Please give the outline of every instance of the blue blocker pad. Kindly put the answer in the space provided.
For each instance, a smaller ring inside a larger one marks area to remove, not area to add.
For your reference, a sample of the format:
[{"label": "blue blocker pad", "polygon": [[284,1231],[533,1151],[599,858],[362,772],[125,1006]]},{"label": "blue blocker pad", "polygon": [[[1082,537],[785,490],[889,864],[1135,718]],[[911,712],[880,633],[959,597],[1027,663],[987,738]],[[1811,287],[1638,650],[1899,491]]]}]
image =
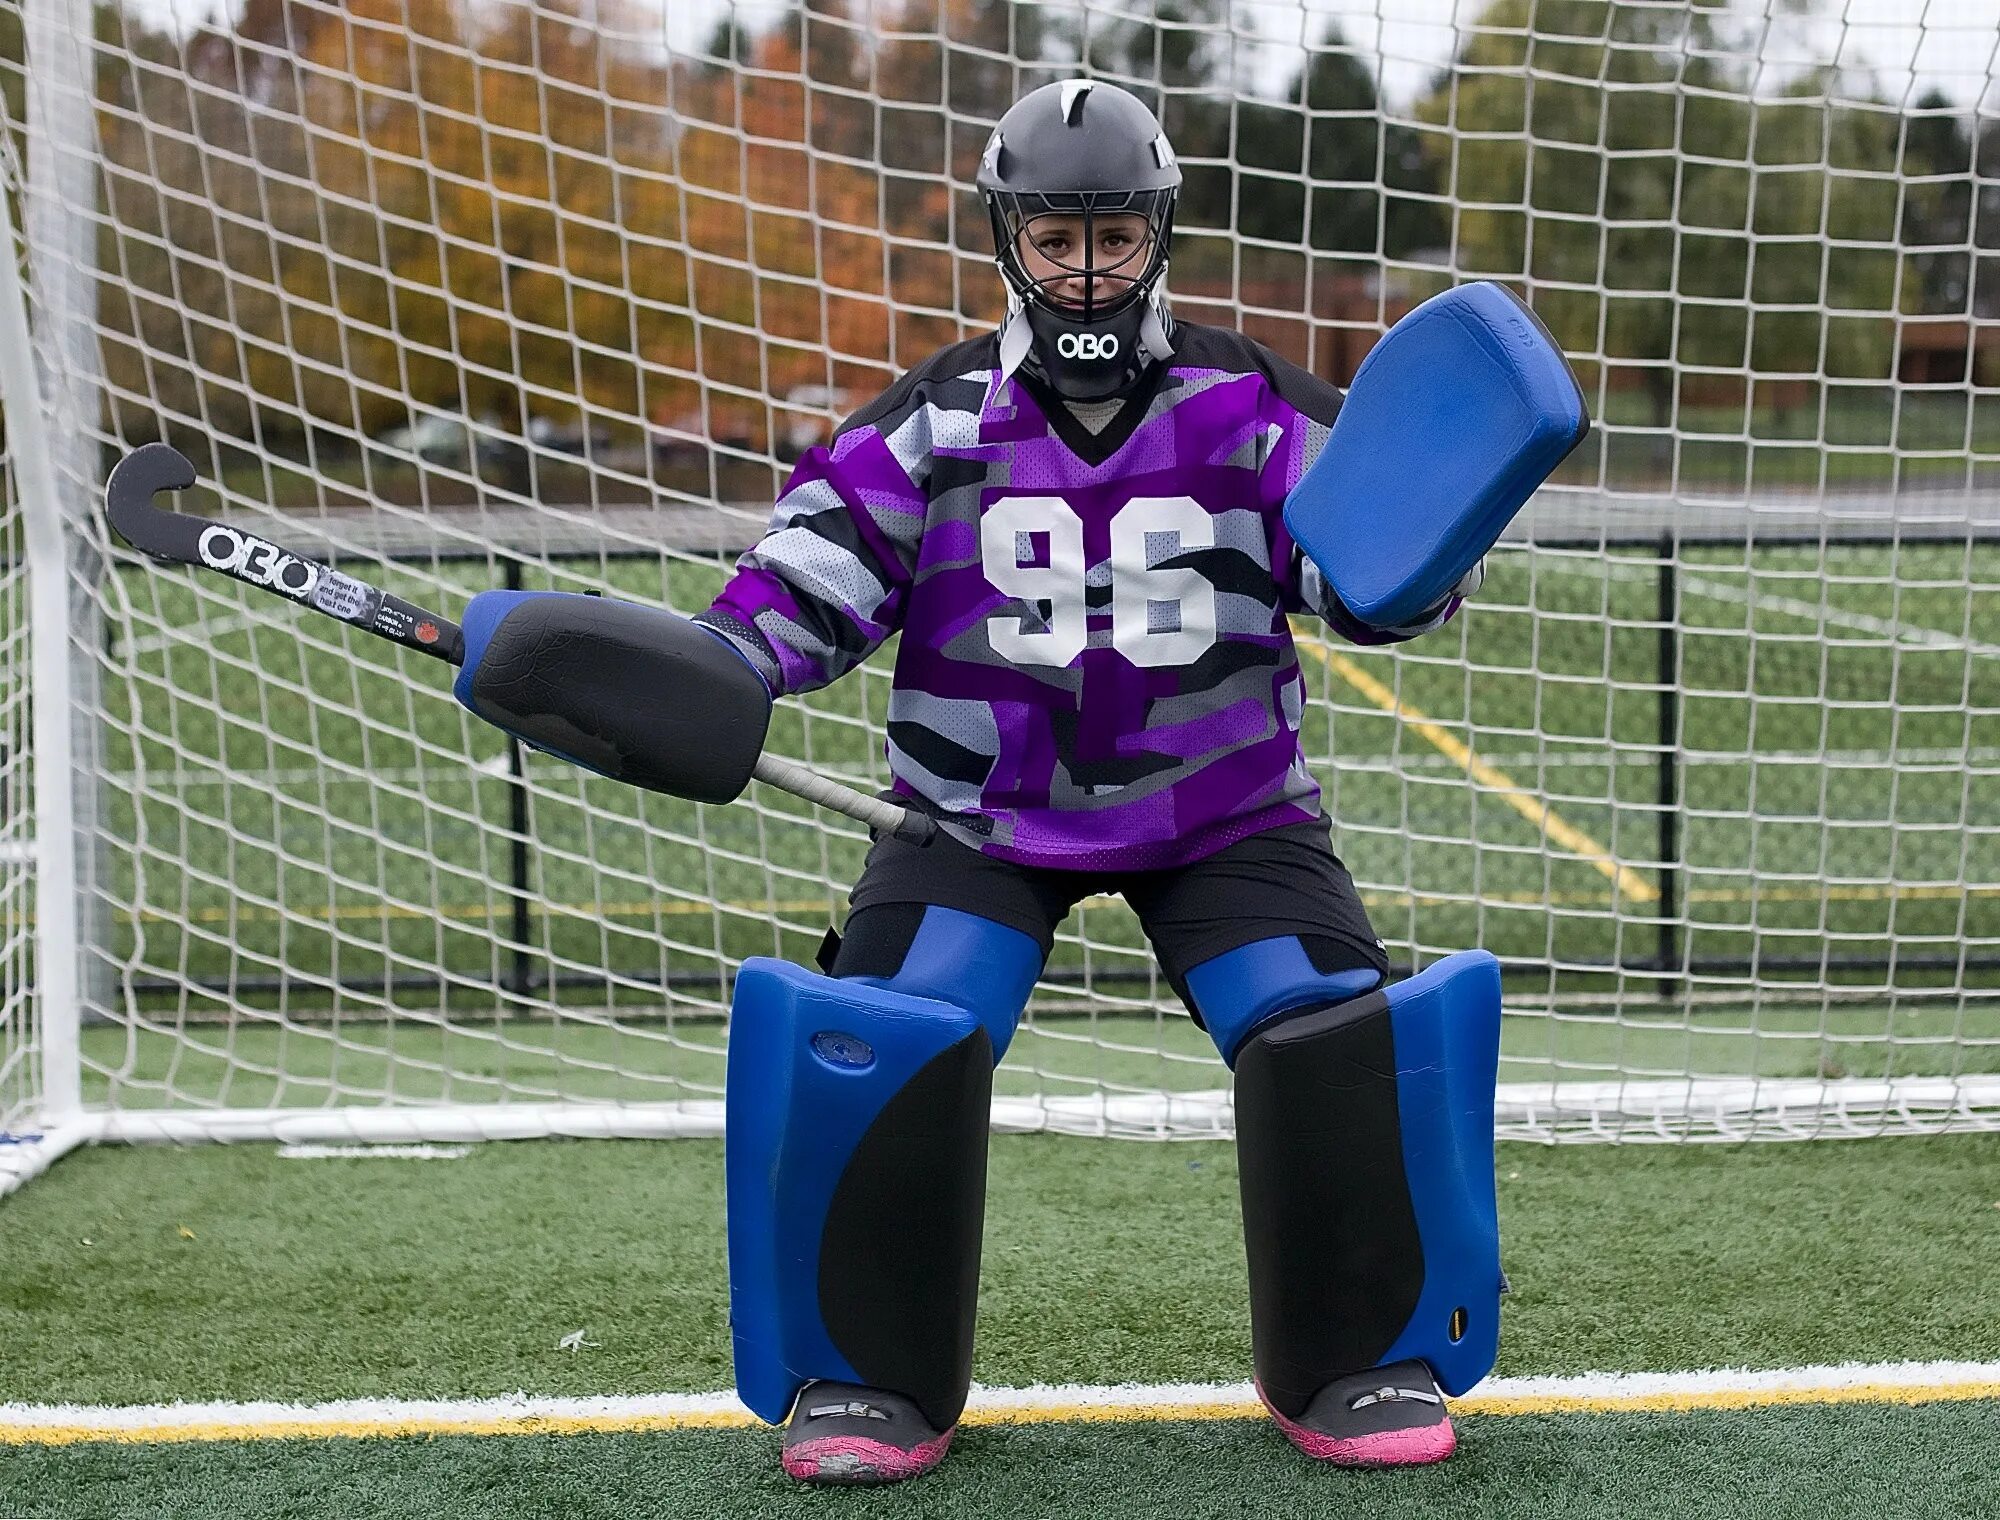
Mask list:
[{"label": "blue blocker pad", "polygon": [[566,593],[494,590],[473,597],[462,620],[466,651],[453,693],[469,710],[538,749],[620,781],[696,801],[728,802],[744,791],[762,752],[772,703],[761,676],[721,634],[668,611],[615,599]]},{"label": "blue blocker pad", "polygon": [[[737,1386],[746,1405],[767,1422],[783,1421],[803,1384],[820,1379],[852,1382],[902,1393],[941,1431],[957,1422],[969,1390],[994,1051],[1005,1046],[1042,963],[1033,938],[971,915],[931,906],[894,978],[829,978],[772,958],[749,959],[737,977],[727,1057],[726,1172],[731,1319]],[[956,987],[965,997],[927,995]]]},{"label": "blue blocker pad", "polygon": [[1408,1359],[1425,1361],[1448,1394],[1462,1394],[1490,1372],[1497,1354],[1501,1275],[1494,1175],[1494,1111],[1501,1015],[1499,963],[1492,955],[1475,950],[1447,957],[1412,979],[1337,1005],[1266,1023],[1245,1042],[1237,1057],[1236,1114],[1257,1376],[1265,1395],[1282,1415],[1296,1418],[1321,1388],[1339,1376]]},{"label": "blue blocker pad", "polygon": [[1319,456],[1285,502],[1285,526],[1350,612],[1367,624],[1385,628],[1415,623],[1437,606],[1492,545],[1539,485],[1587,434],[1590,420],[1578,382],[1552,337],[1525,304],[1497,283],[1477,282],[1449,290],[1419,305],[1389,329],[1363,360]]}]

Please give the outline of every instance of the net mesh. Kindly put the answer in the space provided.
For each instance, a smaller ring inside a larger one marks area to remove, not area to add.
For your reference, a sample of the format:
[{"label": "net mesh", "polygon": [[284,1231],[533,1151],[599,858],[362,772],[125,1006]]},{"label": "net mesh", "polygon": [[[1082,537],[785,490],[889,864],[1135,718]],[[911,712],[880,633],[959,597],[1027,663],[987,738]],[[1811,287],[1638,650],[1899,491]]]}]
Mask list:
[{"label": "net mesh", "polygon": [[[469,1107],[479,1132],[510,1132],[498,1104],[556,1114],[555,1127],[713,1121],[732,970],[751,954],[808,961],[861,865],[863,831],[761,786],[725,809],[639,794],[511,746],[452,702],[440,666],[218,579],[154,570],[106,543],[94,503],[104,462],[158,437],[192,456],[204,483],[180,505],[249,525],[450,616],[487,586],[597,590],[695,612],[758,532],[791,459],[936,346],[992,327],[1004,300],[971,174],[992,122],[1022,90],[1080,72],[1132,86],[1157,107],[1186,172],[1169,283],[1177,316],[1233,326],[1342,383],[1388,322],[1451,282],[1495,277],[1522,291],[1572,358],[1599,426],[1501,548],[1467,617],[1393,652],[1348,648],[1303,625],[1308,754],[1378,930],[1404,968],[1481,945],[1507,966],[1502,1125],[1512,1135],[1660,1137],[1869,1133],[2000,1119],[2000,688],[1997,164],[1986,98],[1993,27],[1805,6],[1778,19],[1723,7],[1488,0],[1417,20],[1386,2],[1122,5],[826,0],[788,7],[424,0],[101,6],[73,84],[34,67],[35,46],[79,48],[78,7],[38,0],[0,16],[0,75],[37,319],[68,290],[81,344],[39,350],[40,394],[6,396],[10,440],[51,448],[78,543],[75,665],[91,805],[77,814],[86,884],[81,1097],[113,1129],[217,1132],[235,1114],[320,1115],[333,1129]],[[998,1085],[1004,1122],[1140,1134],[1227,1132],[1226,1074],[1173,999],[1124,904],[1092,899],[1068,923]],[[27,948],[27,807],[25,562],[10,498],[1,604],[0,1115],[10,1129],[37,1101]],[[888,657],[776,714],[773,748],[858,788],[882,787]]]}]

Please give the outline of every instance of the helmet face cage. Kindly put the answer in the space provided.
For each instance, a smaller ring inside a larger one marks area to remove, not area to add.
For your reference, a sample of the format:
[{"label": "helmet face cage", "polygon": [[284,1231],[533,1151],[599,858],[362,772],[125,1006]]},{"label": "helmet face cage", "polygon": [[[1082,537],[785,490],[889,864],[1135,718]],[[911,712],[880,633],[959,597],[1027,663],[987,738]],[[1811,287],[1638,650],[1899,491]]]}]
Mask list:
[{"label": "helmet face cage", "polygon": [[[1087,324],[1115,315],[1148,298],[1167,263],[1175,190],[1038,193],[992,190],[987,195],[1000,268],[1014,294],[1025,303],[1035,303]],[[1055,271],[1037,276],[1029,271],[1020,250],[1025,237],[1032,238],[1037,223],[1056,217],[1081,220],[1080,245],[1066,258],[1039,255]],[[1100,264],[1097,247],[1102,219],[1116,215],[1138,215],[1148,227],[1145,242],[1114,262]],[[1080,302],[1060,298],[1054,288],[1081,277],[1084,295]]]}]

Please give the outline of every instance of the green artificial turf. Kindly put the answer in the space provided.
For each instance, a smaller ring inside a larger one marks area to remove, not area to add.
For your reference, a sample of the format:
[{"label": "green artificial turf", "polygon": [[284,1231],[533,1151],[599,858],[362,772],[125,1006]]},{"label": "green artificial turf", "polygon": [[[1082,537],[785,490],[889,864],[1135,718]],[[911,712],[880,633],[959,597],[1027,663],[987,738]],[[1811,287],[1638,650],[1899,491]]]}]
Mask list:
[{"label": "green artificial turf", "polygon": [[788,1516],[989,1517],[1022,1520],[1364,1515],[1382,1520],[1558,1520],[1832,1520],[1889,1516],[1984,1520],[2000,1512],[2000,1404],[1976,1403],[1905,1408],[1846,1407],[1668,1415],[1583,1415],[1465,1419],[1459,1455],[1437,1468],[1388,1474],[1333,1471],[1300,1458],[1262,1421],[968,1428],[938,1472],[898,1488],[855,1491],[804,1489],[779,1473],[776,1434],[767,1431],[615,1436],[247,1443],[209,1446],[22,1448],[0,1452],[0,1505],[14,1512],[95,1520],[219,1520],[252,1514],[264,1520],[318,1520],[331,1515],[441,1520],[563,1516],[567,1520],[687,1520]]},{"label": "green artificial turf", "polygon": [[[208,1399],[471,1396],[699,1391],[729,1386],[720,1148],[714,1141],[493,1143],[454,1161],[282,1160],[273,1146],[97,1150],[70,1157],[0,1207],[0,1401],[123,1403]],[[1742,1147],[1500,1148],[1504,1260],[1512,1281],[1499,1371],[1529,1373],[1791,1365],[1859,1360],[2000,1358],[1992,1266],[2000,1257],[2000,1135]],[[1242,1379],[1250,1370],[1234,1151],[1224,1144],[1141,1144],[1034,1136],[993,1139],[976,1378],[990,1384]],[[594,1345],[570,1352],[557,1343],[579,1328]]]},{"label": "green artificial turf", "polygon": [[[721,1098],[724,1072],[724,1027],[719,1017],[513,1017],[490,1011],[449,1018],[248,1019],[238,1024],[141,1019],[133,1025],[95,1024],[82,1031],[89,1102],[108,1109],[322,1107],[334,1102],[655,1101]],[[1751,1010],[1738,1006],[1686,1006],[1639,998],[1618,1010],[1547,1012],[1512,1008],[1503,1021],[1500,1082],[1511,1083],[1682,1075],[1881,1078],[1982,1069],[1992,1061],[1975,1047],[2000,1045],[2000,1002],[1803,1004]],[[1071,1097],[1102,1091],[1197,1091],[1223,1088],[1229,1079],[1209,1039],[1174,1003],[1172,1012],[1029,1013],[994,1078],[997,1095]]]},{"label": "green artificial turf", "polygon": [[[282,1160],[273,1146],[98,1150],[73,1155],[0,1208],[0,1401],[96,1402],[647,1393],[729,1386],[719,1147],[710,1141],[494,1143],[454,1161]],[[779,1475],[773,1431],[0,1448],[0,1513],[60,1517],[659,1517],[827,1515],[1200,1517],[1249,1515],[1738,1517],[1761,1520],[2000,1514],[2000,1403],[1912,1407],[1805,1407],[1698,1413],[1465,1418],[1459,1455],[1440,1469],[1381,1476],[1328,1471],[1297,1457],[1261,1420],[967,1428],[945,1468],[916,1485],[868,1494],[803,1491]],[[1738,1147],[1501,1147],[1499,1179],[1510,1296],[1499,1372],[1512,1374],[2000,1357],[1990,1264],[2000,1257],[2000,1135]],[[985,1382],[1242,1379],[1250,1369],[1233,1152],[1228,1146],[994,1137],[976,1377]]]},{"label": "green artificial turf", "polygon": [[[1509,961],[1503,1082],[1667,1077],[1878,1078],[1991,1070],[2000,1041],[2000,1004],[1967,993],[2000,933],[2000,768],[1970,758],[2000,749],[1992,647],[2000,643],[2000,549],[1945,543],[1886,547],[1680,546],[1673,563],[1678,672],[1671,701],[1660,686],[1660,563],[1642,549],[1509,551],[1464,619],[1410,646],[1307,658],[1305,743],[1375,925],[1399,964],[1477,945]],[[531,755],[521,833],[503,739],[451,701],[440,666],[223,581],[126,565],[106,585],[114,649],[102,690],[102,839],[82,1047],[85,1103],[110,1109],[567,1100],[642,1102],[719,1096],[729,979],[742,956],[774,955],[807,964],[861,866],[863,831],[758,785],[753,806],[706,807],[637,791]],[[1073,915],[996,1090],[1006,1096],[1216,1088],[1226,1075],[1165,985],[1129,908],[1093,900]],[[867,786],[881,785],[890,648],[835,687],[778,705],[771,748]],[[576,558],[529,570],[532,581],[696,608],[720,586],[725,567],[663,553],[627,559]],[[482,562],[392,569],[394,588],[451,612],[496,573]],[[1484,773],[1475,787],[1435,734],[1463,735],[1520,793]],[[1620,863],[1544,837],[1532,814],[1541,805]],[[1663,981],[1635,968],[1659,953],[1693,958],[1701,975]],[[1365,682],[1392,689],[1404,715],[1383,712]],[[1670,759],[1673,807],[1661,808],[1662,753]],[[1754,979],[1717,966],[1757,957]]]},{"label": "green artificial turf", "polygon": [[[1656,952],[1662,911],[1677,949],[1696,960],[1751,955],[1878,959],[1883,938],[1936,948],[2000,938],[2000,896],[1954,889],[2000,881],[2000,770],[1923,759],[2000,745],[1991,647],[2000,640],[2000,549],[1947,543],[1870,547],[1681,547],[1674,562],[1677,641],[1662,688],[1659,563],[1642,550],[1508,552],[1464,618],[1408,647],[1335,650],[1404,705],[1399,719],[1322,659],[1306,657],[1303,743],[1379,931],[1398,956],[1475,944],[1533,965],[1637,961]],[[233,984],[238,1003],[306,1008],[370,1009],[369,978],[446,979],[441,991],[405,987],[400,1006],[486,1006],[516,965],[514,792],[501,737],[451,702],[436,662],[271,605],[268,596],[225,582],[128,566],[110,584],[115,646],[102,688],[104,928],[144,1007],[180,1006],[163,983]],[[663,976],[687,1008],[720,1006],[725,962],[755,953],[807,958],[861,864],[863,832],[759,786],[756,807],[707,807],[646,794],[539,757],[530,761],[520,966],[569,980],[543,1003],[659,1003]],[[772,750],[879,787],[891,647],[835,687],[778,705]],[[535,578],[694,609],[715,592],[723,566],[664,557],[559,562]],[[1421,735],[1417,713],[1470,742],[1592,848],[1561,844]],[[1141,942],[1129,913],[1103,909],[1056,951],[1057,970],[1145,972]],[[483,563],[396,568],[386,584],[450,613],[494,574]],[[1670,732],[1671,839],[1662,836],[1662,719]],[[1603,852],[1630,867],[1641,895],[1615,896]],[[223,1006],[211,992],[189,992],[196,1016]]]}]

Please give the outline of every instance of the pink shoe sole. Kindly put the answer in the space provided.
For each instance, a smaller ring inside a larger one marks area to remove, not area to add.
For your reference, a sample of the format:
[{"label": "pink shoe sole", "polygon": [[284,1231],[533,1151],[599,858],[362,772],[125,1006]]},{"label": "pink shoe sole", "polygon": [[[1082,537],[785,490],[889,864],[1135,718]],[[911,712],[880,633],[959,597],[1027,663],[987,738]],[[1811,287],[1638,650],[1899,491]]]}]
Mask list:
[{"label": "pink shoe sole", "polygon": [[1456,1434],[1448,1418],[1433,1426],[1383,1432],[1359,1437],[1342,1438],[1311,1431],[1283,1416],[1264,1399],[1265,1407],[1285,1437],[1299,1450],[1315,1459],[1343,1466],[1378,1468],[1424,1465],[1443,1461],[1455,1452]]},{"label": "pink shoe sole", "polygon": [[926,1473],[940,1462],[950,1446],[954,1431],[948,1430],[933,1440],[907,1450],[862,1437],[837,1436],[807,1441],[783,1452],[783,1465],[788,1475],[801,1481],[863,1484],[896,1482]]}]

